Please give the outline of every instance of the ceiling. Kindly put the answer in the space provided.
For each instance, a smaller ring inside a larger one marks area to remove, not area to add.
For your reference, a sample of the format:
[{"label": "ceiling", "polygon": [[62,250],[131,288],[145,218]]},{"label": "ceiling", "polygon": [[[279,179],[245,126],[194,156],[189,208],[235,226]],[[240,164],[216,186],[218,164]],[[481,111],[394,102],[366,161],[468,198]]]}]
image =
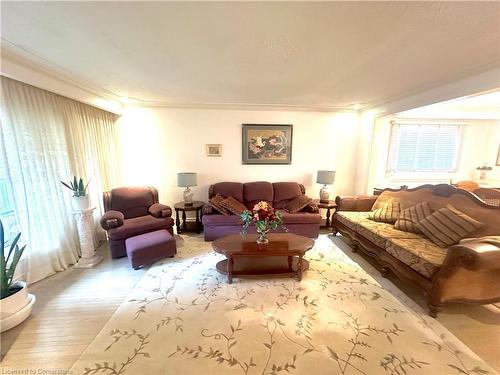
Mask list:
[{"label": "ceiling", "polygon": [[53,71],[69,75],[75,80],[110,92],[118,96],[155,104],[226,104],[299,106],[311,108],[364,108],[409,95],[483,72],[500,66],[500,2],[200,2],[2,2],[1,29],[4,49],[14,47]]},{"label": "ceiling", "polygon": [[415,118],[428,118],[467,119],[500,120],[500,90],[494,92],[456,99],[430,105],[410,110],[401,113],[396,117]]}]

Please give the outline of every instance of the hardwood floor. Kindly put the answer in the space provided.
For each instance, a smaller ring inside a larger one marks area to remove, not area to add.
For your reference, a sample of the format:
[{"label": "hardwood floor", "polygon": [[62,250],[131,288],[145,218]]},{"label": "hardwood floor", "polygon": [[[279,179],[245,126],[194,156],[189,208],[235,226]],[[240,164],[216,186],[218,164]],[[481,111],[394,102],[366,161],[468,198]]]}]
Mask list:
[{"label": "hardwood floor", "polygon": [[[106,244],[97,251],[105,257],[103,262],[94,269],[70,269],[57,274],[30,286],[30,291],[36,295],[37,299],[32,316],[21,325],[1,335],[2,369],[31,369],[37,371],[51,369],[69,369],[91,342],[127,295],[148,269],[134,271],[130,267],[126,258],[111,260]],[[495,306],[470,306],[458,304],[447,309],[439,315],[438,321],[474,351],[491,366],[500,372],[500,309]],[[396,278],[383,279],[366,259],[358,254],[354,254],[340,238],[333,238],[334,243],[376,278],[382,285],[394,288],[394,284],[419,305],[425,309],[425,299]]]}]

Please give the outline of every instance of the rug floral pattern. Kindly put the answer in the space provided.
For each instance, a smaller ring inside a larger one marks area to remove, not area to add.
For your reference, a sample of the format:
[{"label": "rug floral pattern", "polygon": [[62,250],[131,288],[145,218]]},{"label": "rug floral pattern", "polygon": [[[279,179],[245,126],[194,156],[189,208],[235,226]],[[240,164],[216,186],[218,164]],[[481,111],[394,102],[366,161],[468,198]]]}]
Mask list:
[{"label": "rug floral pattern", "polygon": [[151,268],[73,367],[73,374],[270,374],[392,374],[492,374],[496,373],[437,322],[412,310],[385,289],[338,248],[325,236],[320,236],[312,250],[306,254],[311,266],[301,282],[288,278],[261,279],[257,278],[237,279],[230,285],[215,269],[215,263],[223,258],[211,251],[211,246],[200,238],[183,236],[178,258],[161,261]]}]

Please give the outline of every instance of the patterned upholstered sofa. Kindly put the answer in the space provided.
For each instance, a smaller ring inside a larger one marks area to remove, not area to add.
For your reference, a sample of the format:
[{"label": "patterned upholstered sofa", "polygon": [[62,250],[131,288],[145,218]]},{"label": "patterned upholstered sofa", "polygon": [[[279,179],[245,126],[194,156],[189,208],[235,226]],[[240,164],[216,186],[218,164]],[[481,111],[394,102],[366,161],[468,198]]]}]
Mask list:
[{"label": "patterned upholstered sofa", "polygon": [[[500,234],[500,208],[486,204],[473,194],[446,184],[425,185],[412,189],[386,189],[378,196],[336,197],[337,209],[334,215],[333,224],[334,233],[339,232],[342,236],[353,248],[375,258],[381,266],[382,275],[386,276],[391,271],[400,278],[422,289],[428,296],[428,304],[430,315],[435,317],[444,304],[452,302],[489,303],[500,301],[500,242],[499,238]],[[427,201],[433,211],[449,204],[485,225],[472,234],[473,238],[463,240],[459,243],[446,248],[439,247],[421,234],[396,230],[393,225],[373,221],[368,218],[369,212],[393,202],[399,202],[402,210],[408,207]]]}]

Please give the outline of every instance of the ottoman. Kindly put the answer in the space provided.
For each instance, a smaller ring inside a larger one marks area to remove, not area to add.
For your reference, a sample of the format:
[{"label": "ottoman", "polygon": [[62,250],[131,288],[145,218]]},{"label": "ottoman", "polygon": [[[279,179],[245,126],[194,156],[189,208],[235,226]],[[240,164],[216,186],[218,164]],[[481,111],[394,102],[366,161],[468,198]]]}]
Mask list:
[{"label": "ottoman", "polygon": [[173,257],[176,253],[176,244],[175,240],[167,230],[159,230],[132,237],[127,238],[125,242],[126,252],[131,265],[135,269],[154,262],[165,257]]}]

